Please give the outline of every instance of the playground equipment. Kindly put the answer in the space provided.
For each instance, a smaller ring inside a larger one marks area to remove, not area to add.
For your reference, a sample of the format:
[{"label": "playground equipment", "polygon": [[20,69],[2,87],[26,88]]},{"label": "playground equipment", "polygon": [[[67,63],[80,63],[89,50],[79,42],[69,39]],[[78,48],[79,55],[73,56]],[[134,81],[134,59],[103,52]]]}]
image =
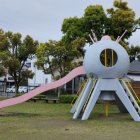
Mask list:
[{"label": "playground equipment", "polygon": [[78,67],[71,71],[71,72],[61,79],[57,81],[43,85],[27,93],[17,97],[4,100],[0,101],[0,108],[2,108],[18,104],[26,101],[32,98],[41,93],[49,90],[54,89],[63,85],[70,81],[74,78],[80,75],[86,74],[85,73],[83,66],[79,66],[81,67]]},{"label": "playground equipment", "polygon": [[[105,102],[106,110],[106,116],[108,116],[108,105],[109,101],[115,100],[121,112],[127,112],[127,110],[135,121],[140,121],[140,108],[138,104],[137,103],[136,99],[139,101],[135,93],[135,98],[133,94],[132,95],[133,90],[130,85],[126,83],[123,79],[127,74],[129,66],[129,58],[127,53],[125,50],[118,42],[120,38],[116,39],[118,40],[113,42],[109,36],[105,36],[101,39],[102,40],[97,42],[97,38],[93,39],[93,40],[94,44],[88,48],[87,49],[85,54],[83,66],[78,67],[73,70],[67,75],[63,78],[57,81],[44,85],[41,86],[21,96],[1,101],[0,102],[0,108],[1,108],[13,105],[24,102],[43,92],[59,87],[65,84],[70,81],[77,76],[81,75],[86,74],[88,78],[82,87],[81,93],[71,109],[71,113],[73,113],[73,119],[81,118],[82,120],[86,120],[89,118],[90,114],[94,107],[97,100],[101,100]],[[96,42],[94,42],[95,39]]]},{"label": "playground equipment", "polygon": [[81,118],[82,120],[86,120],[89,118],[90,114],[94,107],[97,100],[101,100],[105,102],[106,112],[106,116],[108,116],[108,105],[109,101],[111,101],[115,100],[121,112],[127,112],[127,110],[135,121],[140,121],[140,108],[136,101],[136,100],[131,92],[130,88],[123,79],[127,74],[129,66],[129,57],[127,53],[123,47],[117,42],[119,41],[112,41],[110,37],[109,36],[105,36],[101,39],[102,40],[95,43],[86,50],[83,66],[88,77],[88,82],[85,83],[85,86],[81,94],[73,106],[70,113],[74,113],[73,118],[74,119]]}]

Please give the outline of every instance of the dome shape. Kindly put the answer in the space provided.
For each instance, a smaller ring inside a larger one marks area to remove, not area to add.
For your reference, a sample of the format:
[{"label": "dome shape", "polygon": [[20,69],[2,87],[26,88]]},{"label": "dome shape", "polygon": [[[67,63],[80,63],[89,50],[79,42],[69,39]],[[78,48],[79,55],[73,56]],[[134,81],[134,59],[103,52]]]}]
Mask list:
[{"label": "dome shape", "polygon": [[[118,43],[114,41],[110,40],[101,40],[89,47],[88,48],[86,51],[83,64],[86,74],[92,74],[97,77],[100,78],[118,78],[122,77],[126,75],[128,71],[130,62],[129,61],[129,57],[125,49]],[[103,60],[101,59],[106,58]],[[113,59],[110,59],[111,58]]]},{"label": "dome shape", "polygon": [[102,37],[101,40],[111,40],[111,37],[107,35],[106,35]]}]

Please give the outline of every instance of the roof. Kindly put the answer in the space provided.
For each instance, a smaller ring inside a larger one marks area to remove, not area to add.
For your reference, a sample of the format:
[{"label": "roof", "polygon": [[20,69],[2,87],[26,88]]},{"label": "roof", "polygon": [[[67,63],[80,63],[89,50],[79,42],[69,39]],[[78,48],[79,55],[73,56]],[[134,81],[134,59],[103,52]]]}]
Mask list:
[{"label": "roof", "polygon": [[127,75],[127,78],[129,78],[129,80],[134,81],[140,81],[140,76],[138,75]]},{"label": "roof", "polygon": [[130,65],[128,73],[130,74],[139,75],[140,75],[140,61],[136,60],[135,60],[131,62]]}]

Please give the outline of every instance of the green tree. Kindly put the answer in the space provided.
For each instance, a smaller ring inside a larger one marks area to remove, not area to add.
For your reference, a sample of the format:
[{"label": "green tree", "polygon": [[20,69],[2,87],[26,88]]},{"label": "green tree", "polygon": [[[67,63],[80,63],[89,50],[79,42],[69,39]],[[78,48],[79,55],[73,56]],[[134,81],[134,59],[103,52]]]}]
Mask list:
[{"label": "green tree", "polygon": [[126,29],[127,31],[126,35],[122,38],[122,41],[126,43],[125,39],[129,39],[133,32],[135,32],[138,28],[139,30],[140,23],[139,25],[140,19],[135,19],[135,13],[132,9],[128,7],[127,2],[123,2],[122,0],[115,0],[114,3],[114,7],[109,9],[107,9],[108,16],[108,20],[107,24],[106,33],[111,35],[115,38],[119,37],[117,36],[123,34],[123,33]]},{"label": "green tree", "polygon": [[91,33],[91,29],[93,29],[98,39],[100,39],[104,34],[105,27],[106,25],[107,17],[103,8],[101,5],[99,5],[91,6],[93,5],[89,6],[85,9],[84,17],[83,15],[84,33],[85,31],[86,35],[87,42],[91,42],[92,41],[88,38],[90,37],[87,35]]},{"label": "green tree", "polygon": [[[8,32],[7,33],[3,33],[6,39],[6,43],[1,46],[0,47],[0,51],[1,61],[3,66],[8,69],[8,73],[12,76],[15,82],[16,91],[16,95],[18,93],[18,89],[22,81],[28,78],[32,78],[33,77],[33,73],[29,70],[24,68],[25,63],[27,59],[32,57],[33,54],[35,54],[37,46],[38,46],[38,42],[33,40],[28,34],[24,39],[22,39],[22,35],[20,33],[16,33]],[[0,40],[0,44],[4,42]]]},{"label": "green tree", "polygon": [[[69,48],[66,48],[63,43],[62,41],[58,41],[50,40],[49,42],[42,44],[38,47],[36,57],[37,55],[37,63],[36,61],[37,66],[42,68],[46,74],[51,73],[53,77],[53,79],[58,79],[62,77],[68,73],[75,65],[79,65],[72,61],[74,60],[74,59],[77,55],[77,51],[75,49],[69,50]],[[58,72],[57,76],[56,74],[55,76],[55,72]]]},{"label": "green tree", "polygon": [[128,53],[129,51],[130,61],[136,60],[134,59],[137,58],[140,60],[140,46],[133,46],[133,45],[130,47]]},{"label": "green tree", "polygon": [[2,58],[4,57],[2,57],[5,51],[7,50],[8,46],[8,41],[3,30],[1,28],[0,30],[0,51],[1,51],[0,55],[1,53],[0,58],[0,76],[5,76],[6,72],[5,74],[5,69],[3,65],[2,64]]},{"label": "green tree", "polygon": [[80,18],[76,17],[72,18],[68,18],[64,19],[62,26],[62,29],[61,29],[64,34],[63,39],[67,47],[68,46],[75,47],[80,53],[83,57],[83,48],[86,42],[87,43],[92,43],[89,37],[90,32],[91,34],[91,29],[93,29],[98,38],[101,38],[104,32],[104,28],[106,21],[106,17],[107,19],[105,12],[102,7],[103,6],[97,5],[95,6],[88,6],[85,10],[83,17]]},{"label": "green tree", "polygon": [[[93,29],[99,41],[103,35],[107,34],[111,36],[114,41],[119,36],[126,30],[127,30],[127,33],[126,34],[122,39],[121,43],[126,49],[128,44],[126,40],[130,38],[133,32],[134,32],[138,29],[140,29],[140,18],[136,19],[135,18],[135,13],[132,9],[128,7],[128,3],[121,0],[115,0],[112,8],[108,9],[107,9],[106,13],[105,11],[101,5],[91,5],[86,8],[83,16],[79,18],[78,17],[68,18],[64,19],[62,26],[62,29],[61,29],[64,34],[63,39],[66,45],[68,46],[72,46],[73,42],[78,39],[79,40],[81,40],[81,38],[84,38],[84,43],[80,43],[81,45],[81,51],[85,43],[92,43],[89,37],[90,32],[91,34],[91,29]],[[78,47],[79,49],[79,44]]]},{"label": "green tree", "polygon": [[5,75],[5,69],[2,67],[0,67],[0,77]]}]

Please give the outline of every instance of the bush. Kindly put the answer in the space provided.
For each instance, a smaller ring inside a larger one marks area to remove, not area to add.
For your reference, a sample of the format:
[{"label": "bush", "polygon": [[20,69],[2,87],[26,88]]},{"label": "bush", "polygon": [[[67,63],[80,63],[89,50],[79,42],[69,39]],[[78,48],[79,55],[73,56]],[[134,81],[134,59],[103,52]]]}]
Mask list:
[{"label": "bush", "polygon": [[46,98],[46,95],[40,94],[36,96],[33,98],[38,98],[40,100]]},{"label": "bush", "polygon": [[137,101],[137,102],[140,107],[140,101]]},{"label": "bush", "polygon": [[60,95],[59,99],[60,103],[70,103],[74,100],[76,100],[78,96],[76,95]]},{"label": "bush", "polygon": [[23,94],[18,93],[13,97],[17,97],[23,95]]}]

